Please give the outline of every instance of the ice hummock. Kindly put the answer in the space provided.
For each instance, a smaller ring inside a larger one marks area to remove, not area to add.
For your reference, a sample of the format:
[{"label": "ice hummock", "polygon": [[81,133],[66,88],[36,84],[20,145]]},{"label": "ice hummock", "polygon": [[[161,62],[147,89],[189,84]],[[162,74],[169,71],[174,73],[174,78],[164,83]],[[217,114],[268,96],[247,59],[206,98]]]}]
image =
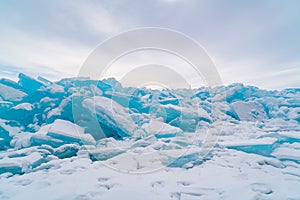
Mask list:
[{"label": "ice hummock", "polygon": [[[100,81],[86,78],[68,78],[54,83],[41,77],[34,78],[20,73],[18,83],[1,79],[0,84],[0,157],[0,173],[22,174],[50,167],[61,160],[72,158],[85,158],[95,162],[99,161],[109,165],[113,163],[117,167],[125,167],[129,171],[145,171],[150,170],[154,167],[162,167],[192,169],[200,165],[207,160],[216,159],[213,152],[233,152],[239,155],[258,156],[258,165],[282,166],[277,169],[283,169],[287,161],[299,164],[299,157],[293,155],[299,152],[300,133],[299,122],[299,100],[300,93],[298,89],[291,89],[279,91],[267,91],[254,87],[241,84],[234,84],[217,88],[177,89],[154,90],[143,88],[126,88],[113,78]],[[208,129],[216,129],[217,135],[207,135]],[[215,122],[223,125],[222,130],[215,126]],[[210,149],[203,149],[211,141]],[[191,148],[191,152],[185,152],[186,148]],[[224,90],[226,95],[217,92]],[[203,154],[208,155],[204,160]],[[255,184],[254,191],[258,190]]]}]

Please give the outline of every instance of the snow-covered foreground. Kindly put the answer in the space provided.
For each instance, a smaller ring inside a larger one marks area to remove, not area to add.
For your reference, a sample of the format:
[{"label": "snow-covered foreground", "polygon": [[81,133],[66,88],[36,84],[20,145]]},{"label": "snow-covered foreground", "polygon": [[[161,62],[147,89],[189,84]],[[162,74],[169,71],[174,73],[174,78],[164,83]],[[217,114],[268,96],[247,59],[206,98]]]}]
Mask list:
[{"label": "snow-covered foreground", "polygon": [[93,199],[97,200],[124,199],[181,199],[300,199],[300,89],[288,89],[280,91],[268,91],[240,84],[210,88],[166,90],[158,90],[131,88],[123,88],[121,84],[114,79],[99,81],[82,78],[64,79],[55,83],[48,81],[41,77],[37,79],[20,74],[18,83],[5,79],[0,79],[0,199],[10,199],[14,200],[25,199]]},{"label": "snow-covered foreground", "polygon": [[[178,199],[182,200],[189,199],[300,199],[300,157],[300,127],[296,126],[290,130],[278,131],[283,127],[275,127],[271,124],[263,129],[257,128],[254,123],[244,122],[236,124],[226,124],[218,143],[201,163],[187,164],[182,167],[164,167],[151,172],[132,173],[138,167],[137,162],[142,160],[144,154],[140,153],[134,164],[127,156],[125,161],[131,168],[131,173],[119,172],[127,167],[122,162],[122,154],[113,158],[114,165],[109,162],[111,158],[105,161],[91,161],[88,152],[83,150],[79,155],[69,158],[51,160],[25,174],[12,176],[8,173],[2,174],[0,184],[0,199],[97,199],[163,199]],[[191,145],[191,149],[195,148],[202,152],[198,145]],[[199,138],[195,138],[196,142],[203,139]],[[185,154],[189,154],[188,150]]]},{"label": "snow-covered foreground", "polygon": [[65,199],[133,199],[179,199],[183,200],[188,199],[299,199],[300,195],[299,187],[300,177],[300,168],[299,164],[287,161],[281,162],[275,159],[228,149],[215,149],[212,158],[200,165],[190,169],[176,168],[167,168],[151,173],[136,175],[118,172],[110,169],[99,162],[92,163],[88,158],[75,157],[62,160],[49,161],[48,165],[53,165],[53,167],[47,170],[41,170],[27,174],[12,177],[7,179],[1,176],[0,189],[1,187],[0,199]]}]

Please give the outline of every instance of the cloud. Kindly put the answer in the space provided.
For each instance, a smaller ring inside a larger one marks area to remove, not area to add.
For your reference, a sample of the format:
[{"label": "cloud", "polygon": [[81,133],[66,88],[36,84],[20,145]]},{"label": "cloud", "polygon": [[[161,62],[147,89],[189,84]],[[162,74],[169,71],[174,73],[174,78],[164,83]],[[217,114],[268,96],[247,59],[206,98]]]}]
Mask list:
[{"label": "cloud", "polygon": [[[3,6],[0,10],[4,12],[0,15],[6,15],[7,21],[1,20],[0,23],[2,30],[0,37],[0,68],[10,70],[16,72],[15,68],[21,71],[18,72],[29,72],[36,74],[44,74],[47,78],[56,79],[68,76],[76,76],[81,65],[93,49],[106,38],[121,31],[126,25],[115,15],[111,13],[101,4],[96,4],[92,1],[56,1],[57,4],[46,2],[42,4],[33,5],[36,1],[29,1],[24,4],[19,5],[12,1]],[[2,75],[8,74],[2,72]],[[18,76],[15,73],[14,77]]]},{"label": "cloud", "polygon": [[[169,28],[184,33],[193,38],[206,49],[208,53],[214,60],[225,83],[240,82],[257,85],[261,87],[277,88],[298,86],[298,82],[294,74],[300,76],[299,71],[295,70],[299,65],[294,66],[290,63],[299,63],[300,41],[300,24],[299,1],[261,1],[257,2],[232,0],[228,1],[201,1],[193,0],[189,1],[173,0],[142,1],[91,1],[69,0],[37,1],[29,0],[23,2],[12,0],[1,2],[0,11],[0,25],[1,29],[0,40],[0,68],[3,69],[0,76],[8,76],[10,70],[7,66],[11,67],[11,71],[16,72],[16,69],[33,73],[43,73],[47,76],[57,79],[64,76],[74,76],[88,55],[99,43],[119,33],[133,28],[154,26]],[[277,75],[284,72],[284,76]],[[261,76],[268,73],[268,76]]]}]

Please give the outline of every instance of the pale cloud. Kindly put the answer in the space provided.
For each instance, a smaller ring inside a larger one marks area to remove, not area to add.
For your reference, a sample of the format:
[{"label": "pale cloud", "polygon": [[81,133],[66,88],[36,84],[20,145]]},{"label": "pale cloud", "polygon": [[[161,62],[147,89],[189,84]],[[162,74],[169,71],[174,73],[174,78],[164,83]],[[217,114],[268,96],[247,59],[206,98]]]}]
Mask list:
[{"label": "pale cloud", "polygon": [[[16,69],[29,74],[42,74],[48,78],[53,79],[58,79],[62,77],[77,76],[79,70],[82,64],[88,56],[104,38],[114,35],[125,29],[126,23],[119,19],[101,5],[94,2],[80,1],[57,1],[55,5],[51,4],[47,7],[48,2],[45,6],[44,15],[49,17],[48,22],[43,18],[39,19],[38,16],[32,16],[28,13],[33,10],[24,11],[20,8],[23,13],[21,13],[29,16],[22,16],[12,8],[8,7],[14,11],[9,14],[11,19],[0,21],[2,32],[0,36],[0,66],[2,76],[15,79],[17,76]],[[8,73],[9,70],[15,73]],[[129,22],[126,26],[130,26]]]},{"label": "pale cloud", "polygon": [[204,48],[214,61],[225,84],[236,82],[241,82],[267,88],[299,87],[297,76],[300,77],[299,71],[300,33],[300,22],[299,1],[290,1],[286,2],[274,0],[258,1],[240,1],[236,0],[224,1],[171,0],[143,1],[88,1],[72,0],[58,1],[33,1],[29,0],[25,2],[11,0],[0,2],[0,25],[1,29],[0,40],[0,76],[16,77],[15,72],[27,72],[35,75],[40,74],[52,79],[57,79],[67,76],[76,76],[81,65],[92,51],[103,41],[117,34],[134,28],[154,26],[173,29],[188,35],[193,38]]}]

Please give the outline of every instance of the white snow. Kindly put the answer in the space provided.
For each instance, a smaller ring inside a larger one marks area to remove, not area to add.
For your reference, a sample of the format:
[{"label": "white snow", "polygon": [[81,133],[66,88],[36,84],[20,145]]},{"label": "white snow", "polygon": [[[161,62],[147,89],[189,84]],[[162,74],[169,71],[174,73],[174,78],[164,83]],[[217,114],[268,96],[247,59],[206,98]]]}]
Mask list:
[{"label": "white snow", "polygon": [[47,87],[51,90],[49,91],[54,94],[55,93],[64,93],[65,91],[64,92],[64,87],[61,86],[56,84],[53,84]]},{"label": "white snow", "polygon": [[19,109],[22,110],[31,111],[33,109],[33,105],[29,103],[22,103],[20,104],[19,104],[13,107],[12,109],[19,110]]},{"label": "white snow", "polygon": [[253,139],[243,140],[238,140],[222,142],[217,142],[222,146],[227,147],[244,146],[250,146],[267,145],[273,145],[277,140],[276,138],[266,137],[264,138]]},{"label": "white snow", "polygon": [[144,128],[148,135],[154,135],[159,138],[170,137],[175,137],[175,136],[183,133],[183,131],[179,128],[175,127],[160,121],[152,119],[148,124],[145,124],[141,127]]},{"label": "white snow", "polygon": [[[297,174],[297,171],[292,172],[292,167],[283,169],[270,166],[257,164],[263,158],[257,155],[253,155],[231,150],[223,150],[215,153],[214,157],[201,165],[188,170],[180,168],[164,168],[154,172],[149,173],[135,174],[120,172],[116,169],[112,169],[100,162],[91,163],[88,158],[70,158],[62,160],[53,160],[48,163],[48,169],[38,171],[19,176],[15,176],[7,179],[3,177],[0,178],[0,196],[3,200],[7,197],[12,200],[25,199],[31,199],[34,192],[34,199],[89,199],[93,200],[130,199],[160,200],[187,199],[240,199],[242,194],[244,200],[261,199],[296,199],[300,196],[299,185],[300,178]],[[295,167],[300,168],[299,163]]]},{"label": "white snow", "polygon": [[285,147],[280,147],[276,149],[275,149],[273,153],[271,154],[273,155],[280,159],[292,160],[296,160],[300,162],[300,148],[296,149],[297,148]]},{"label": "white snow", "polygon": [[23,98],[28,95],[27,94],[23,92],[12,87],[7,86],[0,83],[0,96],[5,100],[15,101],[19,101],[23,99]]},{"label": "white snow", "polygon": [[247,121],[262,121],[268,119],[268,118],[265,111],[264,110],[263,106],[257,102],[254,101],[252,102],[236,101],[231,104],[236,112],[240,119],[240,120]]},{"label": "white snow", "polygon": [[21,157],[15,157],[11,158],[7,157],[1,158],[0,163],[0,171],[6,170],[10,171],[18,171],[18,173],[27,172],[31,169],[31,167],[37,164],[43,160],[43,158],[38,152],[34,152],[29,155],[28,155]]},{"label": "white snow", "polygon": [[51,126],[48,131],[47,135],[53,137],[57,139],[66,140],[72,140],[73,142],[73,139],[80,140],[87,144],[95,144],[95,141],[93,137],[89,134],[85,134],[84,132],[84,128],[81,127],[68,121],[57,119]]}]

